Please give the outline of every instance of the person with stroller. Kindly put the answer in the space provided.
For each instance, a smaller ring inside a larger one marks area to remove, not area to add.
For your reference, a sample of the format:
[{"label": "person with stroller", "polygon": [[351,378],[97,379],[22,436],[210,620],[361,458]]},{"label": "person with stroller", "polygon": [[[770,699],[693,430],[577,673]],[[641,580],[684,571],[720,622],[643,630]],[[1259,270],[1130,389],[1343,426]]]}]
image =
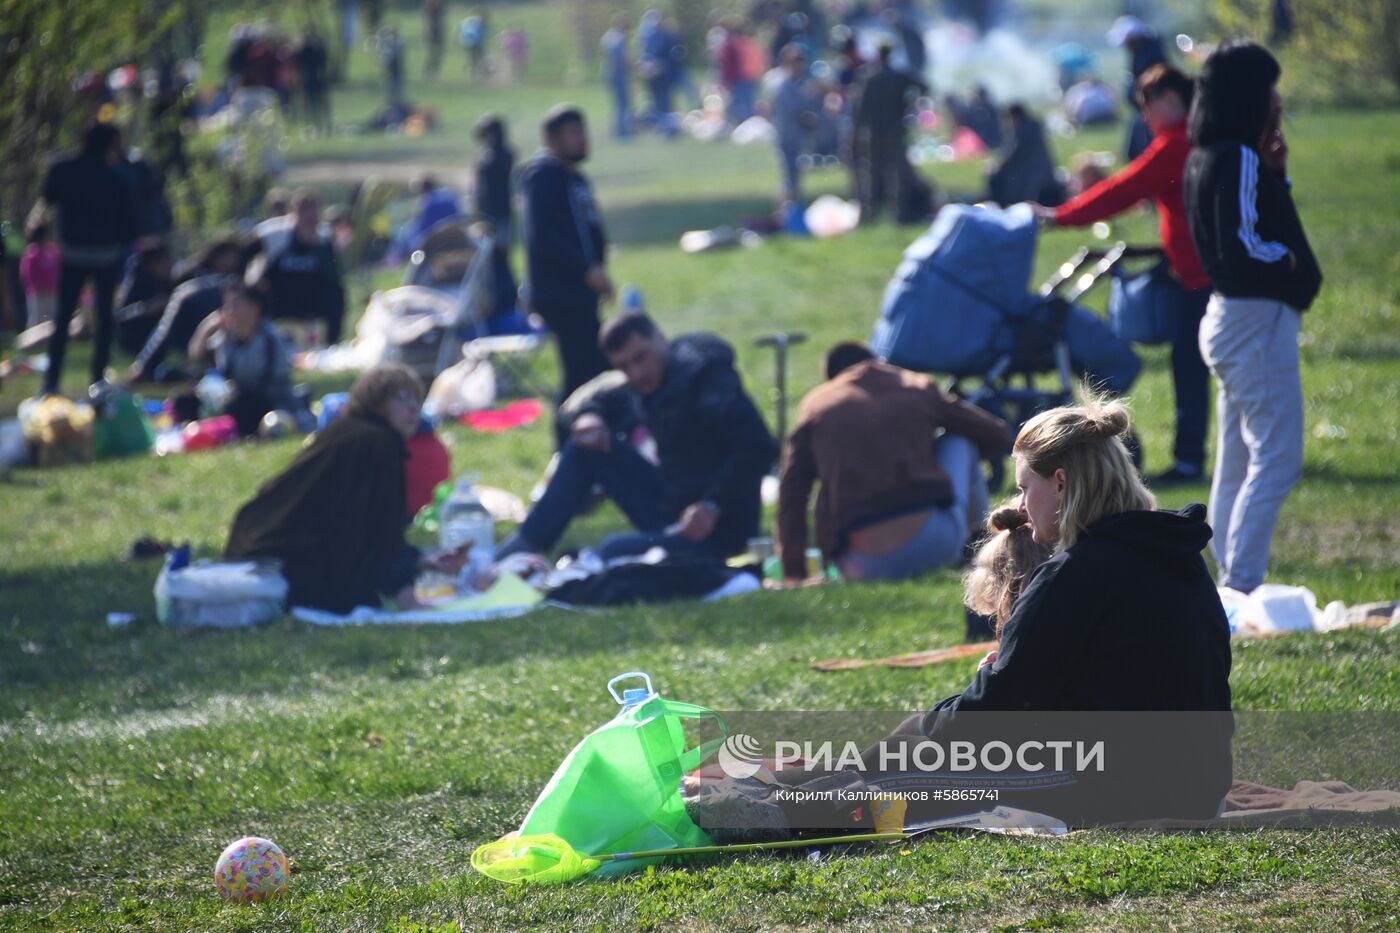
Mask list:
[{"label": "person with stroller", "polygon": [[820,483],[816,509],[816,535],[826,561],[837,564],[846,580],[903,579],[961,562],[970,531],[980,526],[987,511],[987,484],[981,468],[982,457],[1001,457],[1011,444],[1011,431],[1006,422],[967,402],[948,397],[929,377],[878,361],[863,343],[840,343],[826,353],[826,380],[803,399],[782,467],[775,541],[786,578],[806,578],[807,512],[812,486]]},{"label": "person with stroller", "polygon": [[1137,83],[1137,101],[1154,139],[1144,152],[1120,173],[1097,184],[1055,209],[1036,205],[1036,213],[1045,224],[1068,227],[1083,227],[1115,216],[1150,198],[1156,207],[1162,247],[1170,273],[1169,284],[1179,312],[1170,355],[1176,403],[1176,422],[1173,467],[1151,479],[1156,487],[1196,482],[1203,478],[1209,403],[1209,372],[1200,353],[1198,335],[1210,292],[1210,281],[1202,267],[1187,220],[1182,182],[1191,145],[1187,137],[1187,116],[1193,97],[1193,81],[1177,69],[1159,64],[1144,73]]},{"label": "person with stroller", "polygon": [[1248,593],[1264,581],[1271,540],[1284,499],[1302,474],[1304,414],[1298,343],[1301,317],[1318,295],[1323,278],[1293,201],[1286,166],[1288,148],[1281,129],[1280,65],[1266,49],[1246,41],[1228,41],[1211,54],[1202,68],[1190,116],[1189,137],[1194,147],[1185,165],[1185,206],[1192,236],[1213,289],[1200,330],[1200,351],[1218,381],[1216,460],[1209,508],[1221,585]]},{"label": "person with stroller", "polygon": [[[578,388],[610,367],[598,343],[600,303],[611,301],[615,290],[606,268],[607,239],[590,183],[578,168],[589,156],[589,137],[582,110],[567,104],[554,107],[541,122],[544,148],[523,168],[518,178],[524,206],[524,241],[528,267],[530,304],[554,334],[563,376],[557,402],[561,404]],[[556,416],[556,434],[562,446],[566,431]]]},{"label": "person with stroller", "polygon": [[[606,539],[598,551],[605,560],[643,553],[657,545],[671,553],[717,560],[742,552],[757,532],[761,511],[760,486],[777,453],[775,442],[735,371],[733,347],[711,334],[688,334],[669,341],[644,312],[629,312],[612,316],[604,327],[599,342],[612,365],[624,375],[627,384],[599,392],[578,408],[555,470],[543,494],[515,534],[497,550],[498,559],[520,552],[543,553],[552,549],[571,521],[590,503],[595,485],[600,485],[637,530]],[[632,442],[638,426],[645,427],[655,442],[657,463],[650,462]]]}]

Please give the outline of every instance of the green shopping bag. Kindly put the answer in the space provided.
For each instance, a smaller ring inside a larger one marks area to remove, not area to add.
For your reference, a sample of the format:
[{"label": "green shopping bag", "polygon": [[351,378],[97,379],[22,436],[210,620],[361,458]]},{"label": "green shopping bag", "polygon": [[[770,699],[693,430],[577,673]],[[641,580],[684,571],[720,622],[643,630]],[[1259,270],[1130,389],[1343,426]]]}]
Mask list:
[{"label": "green shopping bag", "polygon": [[98,460],[148,452],[154,444],[154,433],[142,412],[136,398],[124,392],[110,391],[97,406],[97,416],[94,427],[94,458]]},{"label": "green shopping bag", "polygon": [[[520,835],[557,834],[578,852],[589,855],[710,845],[712,840],[688,817],[679,790],[683,775],[694,770],[721,746],[728,732],[723,716],[702,707],[665,699],[654,692],[649,675],[637,672],[617,676],[608,683],[609,691],[622,708],[614,718],[585,737],[563,761],[530,810],[520,828]],[[688,750],[682,724],[686,719],[714,721],[720,736]],[[607,862],[597,874],[621,874],[658,860]],[[620,697],[614,685],[631,678],[644,679],[647,687],[627,689]]]}]

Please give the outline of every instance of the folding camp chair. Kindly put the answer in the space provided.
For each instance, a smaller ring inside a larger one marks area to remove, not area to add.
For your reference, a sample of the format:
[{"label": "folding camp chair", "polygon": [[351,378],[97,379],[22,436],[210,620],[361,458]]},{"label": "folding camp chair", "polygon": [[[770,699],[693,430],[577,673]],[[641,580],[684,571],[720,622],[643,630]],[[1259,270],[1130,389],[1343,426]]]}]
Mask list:
[{"label": "folding camp chair", "polygon": [[412,253],[403,283],[439,290],[452,297],[456,311],[453,320],[447,324],[448,332],[456,339],[445,339],[441,342],[437,371],[452,365],[458,356],[490,361],[496,370],[502,395],[516,394],[521,388],[528,394],[546,397],[552,394],[533,377],[531,365],[545,343],[543,334],[476,336],[486,330],[486,321],[494,311],[491,270],[495,238],[481,228],[468,226],[461,218],[450,218],[434,226],[425,237],[421,248]]}]

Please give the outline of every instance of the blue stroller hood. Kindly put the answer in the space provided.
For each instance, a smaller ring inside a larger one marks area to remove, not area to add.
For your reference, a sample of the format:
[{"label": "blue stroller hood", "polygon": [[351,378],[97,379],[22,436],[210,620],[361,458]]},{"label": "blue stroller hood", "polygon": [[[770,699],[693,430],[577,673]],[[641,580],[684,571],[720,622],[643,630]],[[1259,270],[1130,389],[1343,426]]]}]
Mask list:
[{"label": "blue stroller hood", "polygon": [[943,207],[928,231],[910,246],[884,294],[881,313],[871,341],[874,353],[904,368],[962,376],[982,373],[1014,341],[1015,325],[1039,300],[1028,292],[1035,256],[1037,225],[1030,205],[1019,204],[1006,208],[962,204]]}]

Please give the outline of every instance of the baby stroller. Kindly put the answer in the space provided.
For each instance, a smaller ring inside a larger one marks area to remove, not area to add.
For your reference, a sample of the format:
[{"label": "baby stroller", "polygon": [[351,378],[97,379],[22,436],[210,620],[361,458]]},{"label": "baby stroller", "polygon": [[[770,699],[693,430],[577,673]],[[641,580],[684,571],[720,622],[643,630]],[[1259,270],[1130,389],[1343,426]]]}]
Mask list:
[{"label": "baby stroller", "polygon": [[[1075,378],[1113,394],[1127,393],[1142,366],[1130,343],[1118,336],[1104,319],[1074,302],[1123,259],[1152,252],[1119,244],[1105,252],[1078,250],[1037,293],[1029,293],[1038,225],[1028,204],[1003,209],[979,205],[949,205],[942,210],[929,230],[910,246],[886,290],[872,339],[873,352],[897,366],[951,377],[949,391],[984,408],[1018,427],[1043,410],[1072,403]],[[992,462],[991,486],[998,489],[1004,477],[1004,463]],[[1057,377],[1052,387],[1036,383],[1042,374]],[[1065,296],[1058,293],[1072,279],[1077,281]]]}]

